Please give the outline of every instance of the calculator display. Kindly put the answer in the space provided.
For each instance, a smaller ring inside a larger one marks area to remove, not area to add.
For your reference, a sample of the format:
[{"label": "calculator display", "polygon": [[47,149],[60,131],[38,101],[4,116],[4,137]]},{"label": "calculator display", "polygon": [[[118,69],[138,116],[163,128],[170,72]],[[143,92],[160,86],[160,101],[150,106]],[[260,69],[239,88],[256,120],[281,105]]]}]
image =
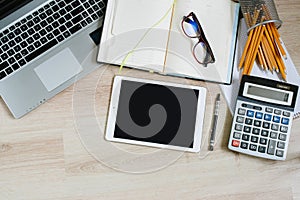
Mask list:
[{"label": "calculator display", "polygon": [[244,96],[272,103],[275,103],[285,105],[291,105],[293,94],[291,91],[287,91],[281,90],[277,88],[273,88],[255,84],[251,83],[245,83],[245,89],[243,94]]}]

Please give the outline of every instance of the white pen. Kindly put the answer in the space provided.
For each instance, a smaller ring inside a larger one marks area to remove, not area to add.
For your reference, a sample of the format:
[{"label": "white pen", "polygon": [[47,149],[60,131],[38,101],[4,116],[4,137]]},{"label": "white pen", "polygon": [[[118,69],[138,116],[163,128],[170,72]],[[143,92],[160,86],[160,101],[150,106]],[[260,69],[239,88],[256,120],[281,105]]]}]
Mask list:
[{"label": "white pen", "polygon": [[217,96],[215,102],[214,112],[212,126],[210,141],[209,150],[212,151],[213,151],[214,147],[216,132],[217,122],[219,113],[220,101],[220,94],[217,94]]}]

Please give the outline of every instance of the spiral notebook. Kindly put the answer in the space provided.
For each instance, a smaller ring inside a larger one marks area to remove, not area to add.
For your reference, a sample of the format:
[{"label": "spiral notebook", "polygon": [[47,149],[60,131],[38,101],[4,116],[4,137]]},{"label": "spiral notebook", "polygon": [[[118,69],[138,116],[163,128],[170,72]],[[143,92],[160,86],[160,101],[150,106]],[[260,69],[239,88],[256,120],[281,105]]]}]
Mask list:
[{"label": "spiral notebook", "polygon": [[[98,62],[118,65],[155,72],[166,75],[185,77],[221,83],[230,84],[231,79],[239,16],[239,4],[229,0],[219,0],[218,2],[203,0],[112,0],[108,2],[98,57]],[[195,13],[200,23],[206,38],[207,39],[215,57],[215,63],[201,64],[196,61],[192,51],[195,44],[199,41],[198,38],[189,38],[182,32],[182,18],[192,12]]]},{"label": "spiral notebook", "polygon": [[[229,107],[231,113],[233,114],[235,107],[236,100],[238,95],[238,90],[240,85],[241,75],[242,72],[238,70],[238,59],[242,54],[243,50],[247,37],[247,28],[245,24],[244,20],[241,20],[238,36],[236,52],[235,62],[233,70],[232,80],[232,84],[227,86],[228,85],[220,85],[220,87]],[[285,46],[283,41],[281,40],[282,45],[287,54],[287,58],[288,59],[284,60],[286,68],[287,76],[287,82],[296,85],[300,86],[300,78],[293,62]],[[272,73],[268,71],[261,70],[255,62],[251,75],[252,75],[275,80],[283,80],[278,77],[276,73]],[[300,117],[300,89],[298,92],[298,96],[294,112],[294,119]]]}]

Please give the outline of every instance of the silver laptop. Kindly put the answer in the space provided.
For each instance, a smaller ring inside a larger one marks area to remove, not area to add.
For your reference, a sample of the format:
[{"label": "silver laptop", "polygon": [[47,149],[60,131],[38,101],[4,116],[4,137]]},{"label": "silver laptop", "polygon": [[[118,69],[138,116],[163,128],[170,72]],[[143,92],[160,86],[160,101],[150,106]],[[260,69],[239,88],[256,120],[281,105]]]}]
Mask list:
[{"label": "silver laptop", "polygon": [[15,118],[19,118],[31,111],[47,100],[63,90],[79,79],[91,72],[100,65],[96,63],[97,45],[100,41],[101,30],[106,4],[105,0],[0,0],[0,94],[2,98]]}]

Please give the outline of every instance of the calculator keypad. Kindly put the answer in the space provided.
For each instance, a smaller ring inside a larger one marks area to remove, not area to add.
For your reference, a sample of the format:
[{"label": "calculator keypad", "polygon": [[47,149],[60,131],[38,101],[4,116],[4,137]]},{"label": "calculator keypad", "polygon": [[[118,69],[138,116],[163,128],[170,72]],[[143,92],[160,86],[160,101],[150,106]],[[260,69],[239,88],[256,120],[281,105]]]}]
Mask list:
[{"label": "calculator keypad", "polygon": [[229,148],[233,150],[248,154],[261,157],[278,160],[285,160],[288,145],[289,135],[289,130],[291,125],[292,117],[292,113],[289,111],[283,110],[269,106],[265,106],[259,105],[252,103],[248,103],[238,100],[230,138]]}]

